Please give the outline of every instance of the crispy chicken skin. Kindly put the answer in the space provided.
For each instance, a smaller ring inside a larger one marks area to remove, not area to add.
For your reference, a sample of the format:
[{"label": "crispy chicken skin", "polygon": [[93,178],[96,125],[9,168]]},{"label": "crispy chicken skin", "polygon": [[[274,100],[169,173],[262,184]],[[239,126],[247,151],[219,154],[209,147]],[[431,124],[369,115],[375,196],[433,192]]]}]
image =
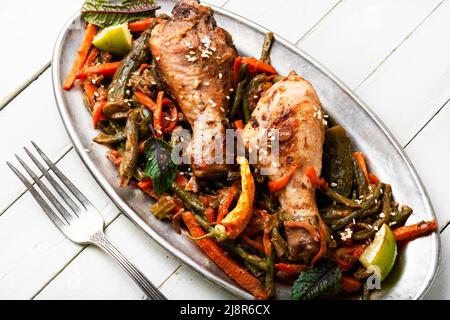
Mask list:
[{"label": "crispy chicken skin", "polygon": [[225,128],[227,127],[226,116],[228,109],[230,92],[233,87],[233,64],[237,53],[232,42],[231,36],[227,32],[216,25],[211,7],[201,6],[197,0],[182,0],[176,4],[173,10],[171,19],[164,23],[156,26],[153,30],[150,42],[151,52],[156,61],[157,70],[165,88],[176,101],[193,130],[193,136],[187,151],[193,165],[194,172],[197,177],[211,176],[226,173],[228,168],[225,162]]},{"label": "crispy chicken skin", "polygon": [[[315,190],[305,173],[308,167],[313,166],[317,174],[321,172],[324,137],[323,112],[318,96],[310,83],[292,72],[286,79],[275,84],[262,96],[244,130],[244,143],[252,155],[252,146],[262,146],[265,140],[275,139],[277,130],[279,139],[279,158],[274,150],[268,148],[268,152],[260,151],[260,156],[257,165],[259,169],[266,170],[270,181],[277,180],[286,175],[293,174],[286,187],[275,193],[278,197],[282,211],[282,217],[284,221],[288,247],[288,260],[310,263],[319,251],[320,247],[319,227],[324,225],[319,214],[315,199]],[[297,221],[292,223],[287,221]]]}]

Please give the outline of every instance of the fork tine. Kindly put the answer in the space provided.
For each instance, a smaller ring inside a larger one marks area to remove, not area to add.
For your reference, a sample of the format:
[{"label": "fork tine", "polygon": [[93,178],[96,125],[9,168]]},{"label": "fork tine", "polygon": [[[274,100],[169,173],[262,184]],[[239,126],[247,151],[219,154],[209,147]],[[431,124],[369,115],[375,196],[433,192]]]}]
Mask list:
[{"label": "fork tine", "polygon": [[55,206],[58,211],[66,221],[69,225],[71,220],[73,220],[72,216],[64,207],[39,178],[28,166],[18,155],[15,155],[15,156],[22,166],[28,173],[34,181],[42,191],[51,203]]},{"label": "fork tine", "polygon": [[80,208],[65,191],[60,185],[53,177],[26,147],[23,147],[25,151],[32,160],[47,179],[49,182],[57,192],[62,198],[70,207],[74,213],[77,217],[81,209]]},{"label": "fork tine", "polygon": [[91,202],[82,194],[76,186],[72,184],[68,178],[56,167],[40,148],[32,141],[31,142],[32,144],[39,154],[49,167],[56,175],[60,180],[73,194],[82,204],[85,208],[86,210],[88,206],[92,206]]},{"label": "fork tine", "polygon": [[58,215],[57,216],[53,210],[36,190],[33,186],[11,163],[7,162],[7,164],[10,168],[22,182],[44,211],[47,215],[61,231],[66,227],[66,223]]}]

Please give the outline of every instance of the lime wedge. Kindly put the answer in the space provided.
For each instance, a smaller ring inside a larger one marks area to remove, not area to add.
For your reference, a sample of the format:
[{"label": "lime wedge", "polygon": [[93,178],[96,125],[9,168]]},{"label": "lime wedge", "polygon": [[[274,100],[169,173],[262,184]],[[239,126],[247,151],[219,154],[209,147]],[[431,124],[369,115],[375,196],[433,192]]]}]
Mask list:
[{"label": "lime wedge", "polygon": [[366,267],[369,272],[373,272],[379,277],[381,281],[385,279],[393,268],[397,254],[397,245],[393,234],[390,228],[385,224],[384,224],[376,234],[373,242],[365,250],[359,259],[363,266]]},{"label": "lime wedge", "polygon": [[123,24],[112,26],[106,28],[99,32],[94,38],[92,44],[96,47],[101,51],[106,51],[118,56],[123,56],[131,50],[132,46],[132,36],[130,32],[126,23]]}]

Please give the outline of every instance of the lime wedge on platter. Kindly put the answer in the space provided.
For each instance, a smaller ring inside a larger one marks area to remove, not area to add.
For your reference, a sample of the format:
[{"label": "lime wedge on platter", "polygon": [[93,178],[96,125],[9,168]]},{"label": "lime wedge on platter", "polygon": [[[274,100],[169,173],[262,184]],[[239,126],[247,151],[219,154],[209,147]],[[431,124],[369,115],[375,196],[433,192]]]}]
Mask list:
[{"label": "lime wedge on platter", "polygon": [[94,38],[92,43],[95,47],[101,51],[111,52],[115,55],[119,56],[123,56],[131,50],[132,46],[132,36],[130,31],[129,31],[127,23],[122,24],[108,27],[99,32]]}]

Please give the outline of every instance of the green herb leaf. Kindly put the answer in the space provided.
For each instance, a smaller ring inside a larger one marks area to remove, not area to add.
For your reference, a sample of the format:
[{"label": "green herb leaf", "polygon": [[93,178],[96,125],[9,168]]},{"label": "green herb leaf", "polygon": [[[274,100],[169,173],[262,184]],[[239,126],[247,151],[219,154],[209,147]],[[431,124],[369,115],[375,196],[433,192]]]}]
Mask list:
[{"label": "green herb leaf", "polygon": [[149,177],[152,179],[154,191],[159,194],[167,190],[172,184],[175,178],[177,171],[177,166],[171,161],[171,148],[168,143],[160,139],[153,138],[146,142],[145,148],[146,166],[144,172],[145,176]]},{"label": "green herb leaf", "polygon": [[316,265],[313,269],[302,271],[292,287],[291,298],[294,300],[311,300],[327,293],[334,293],[339,289],[342,272],[338,265],[332,260],[324,260],[316,264]]},{"label": "green herb leaf", "polygon": [[86,0],[81,9],[81,17],[86,21],[102,28],[110,26],[151,17],[154,17],[155,11],[161,7],[156,5],[154,0],[124,0],[120,1],[114,0]]}]

